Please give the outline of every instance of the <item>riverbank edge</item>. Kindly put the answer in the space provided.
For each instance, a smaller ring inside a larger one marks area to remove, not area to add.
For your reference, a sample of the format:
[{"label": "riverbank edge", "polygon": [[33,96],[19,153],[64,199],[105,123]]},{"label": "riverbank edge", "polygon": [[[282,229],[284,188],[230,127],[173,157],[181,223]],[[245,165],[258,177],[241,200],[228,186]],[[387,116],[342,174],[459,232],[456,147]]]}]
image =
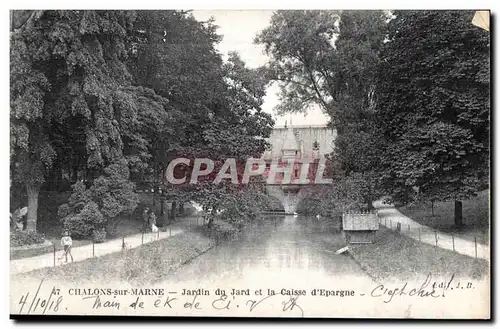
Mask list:
[{"label": "riverbank edge", "polygon": [[53,244],[49,239],[45,239],[43,243],[27,245],[19,246],[9,246],[10,252],[10,260],[15,260],[19,259],[32,257],[52,252],[53,250]]},{"label": "riverbank edge", "polygon": [[362,261],[354,248],[350,248],[347,254],[348,254],[350,258],[354,260],[356,263],[367,276],[375,283],[380,284],[381,280],[372,274],[367,268],[367,264],[364,264]]},{"label": "riverbank edge", "polygon": [[[450,251],[433,246],[424,244],[415,240],[384,228],[381,228],[377,235],[376,242],[372,244],[362,245],[350,245],[348,253],[351,258],[358,264],[365,274],[371,278],[375,283],[379,283],[390,280],[411,279],[418,275],[426,275],[430,273],[438,276],[443,275],[448,276],[452,274],[467,276],[474,278],[483,278],[489,275],[489,265],[488,261],[481,259],[476,259]],[[431,260],[438,260],[442,262],[441,266],[428,262]],[[392,265],[387,261],[387,257],[392,258]],[[411,254],[415,257],[406,257]],[[390,266],[397,263],[399,266]]]}]

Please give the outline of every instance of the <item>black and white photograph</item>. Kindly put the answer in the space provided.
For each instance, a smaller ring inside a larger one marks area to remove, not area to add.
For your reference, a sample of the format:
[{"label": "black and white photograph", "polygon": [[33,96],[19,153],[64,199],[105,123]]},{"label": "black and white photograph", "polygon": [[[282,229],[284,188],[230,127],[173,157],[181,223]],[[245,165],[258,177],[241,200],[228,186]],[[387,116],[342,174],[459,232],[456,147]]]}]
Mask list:
[{"label": "black and white photograph", "polygon": [[10,318],[76,316],[167,317],[381,319],[491,319],[491,127],[491,58],[490,11],[485,9],[369,9],[112,9],[9,9],[9,143]]}]

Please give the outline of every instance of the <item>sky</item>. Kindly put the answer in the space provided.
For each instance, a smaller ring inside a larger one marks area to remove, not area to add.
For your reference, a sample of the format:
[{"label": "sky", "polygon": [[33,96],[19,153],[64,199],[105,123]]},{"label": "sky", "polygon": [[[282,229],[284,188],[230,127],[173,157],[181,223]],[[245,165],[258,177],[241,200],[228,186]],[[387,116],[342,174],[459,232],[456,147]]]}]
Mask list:
[{"label": "sky", "polygon": [[[215,24],[219,27],[218,34],[224,36],[217,48],[225,59],[229,51],[237,51],[248,66],[254,68],[266,64],[268,58],[265,54],[262,46],[253,43],[254,37],[269,24],[273,12],[269,10],[230,10],[198,11],[194,10],[193,14],[198,21],[207,21],[211,16],[215,18]],[[273,108],[280,102],[276,94],[279,90],[276,85],[271,85],[268,90],[262,107],[264,111],[272,114],[276,122],[276,126],[281,126],[285,124],[285,119],[289,124],[291,119],[293,126],[326,124],[328,121],[328,117],[324,115],[320,109],[314,109],[310,110],[305,114],[296,114],[292,115],[278,116],[274,113]]]}]

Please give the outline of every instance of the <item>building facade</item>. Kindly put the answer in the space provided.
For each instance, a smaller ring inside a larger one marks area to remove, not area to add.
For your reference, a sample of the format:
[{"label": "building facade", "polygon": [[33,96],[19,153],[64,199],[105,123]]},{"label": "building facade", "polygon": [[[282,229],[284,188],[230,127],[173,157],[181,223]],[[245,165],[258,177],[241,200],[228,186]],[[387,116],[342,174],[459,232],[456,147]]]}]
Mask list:
[{"label": "building facade", "polygon": [[[336,135],[335,130],[327,127],[326,125],[316,126],[295,126],[289,125],[282,127],[278,127],[274,129],[272,134],[268,140],[271,146],[262,156],[266,163],[265,175],[269,176],[271,171],[271,164],[277,163],[281,166],[289,166],[292,160],[294,163],[291,173],[286,173],[278,172],[274,174],[275,179],[268,181],[267,191],[270,195],[280,200],[286,213],[295,213],[299,202],[303,199],[304,185],[313,185],[318,168],[319,160],[327,154],[333,152]],[[306,162],[308,165],[307,180],[308,184],[299,183],[300,176],[303,175],[302,168]],[[290,178],[285,176],[290,174]]]}]

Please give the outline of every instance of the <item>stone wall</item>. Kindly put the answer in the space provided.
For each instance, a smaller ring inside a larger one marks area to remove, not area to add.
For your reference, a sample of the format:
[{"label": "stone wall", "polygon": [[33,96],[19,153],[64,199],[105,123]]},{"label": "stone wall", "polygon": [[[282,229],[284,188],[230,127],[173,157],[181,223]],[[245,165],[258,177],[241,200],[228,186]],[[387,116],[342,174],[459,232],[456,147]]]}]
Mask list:
[{"label": "stone wall", "polygon": [[[313,144],[316,140],[319,144],[319,155],[321,156],[332,152],[334,148],[334,142],[337,135],[336,131],[333,129],[318,125],[316,126],[293,126],[294,133],[301,149],[302,157],[312,158],[314,157],[313,150]],[[286,127],[275,127],[268,141],[272,144],[272,151],[266,151],[264,155],[265,158],[276,158],[281,156],[281,149],[286,137],[287,131]]]}]

